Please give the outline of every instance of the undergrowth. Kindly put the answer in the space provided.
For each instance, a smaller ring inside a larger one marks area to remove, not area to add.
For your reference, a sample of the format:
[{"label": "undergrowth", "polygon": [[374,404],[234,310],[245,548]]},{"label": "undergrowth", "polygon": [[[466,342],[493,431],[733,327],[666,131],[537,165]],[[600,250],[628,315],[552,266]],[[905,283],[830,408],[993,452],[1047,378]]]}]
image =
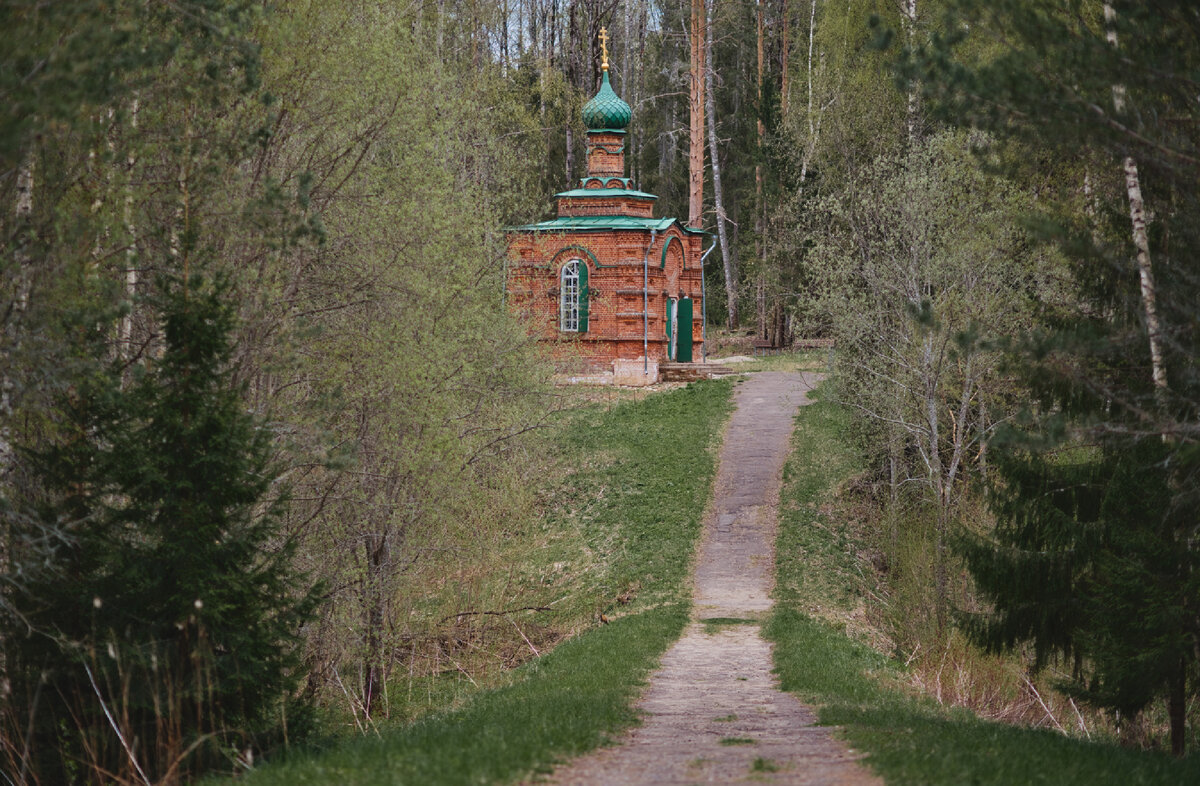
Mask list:
[{"label": "undergrowth", "polygon": [[409,603],[429,620],[421,647],[428,660],[424,676],[403,668],[407,652],[396,652],[400,665],[388,687],[391,719],[356,724],[335,718],[321,748],[297,751],[247,774],[252,784],[478,783],[507,781],[549,768],[554,762],[602,744],[607,736],[636,722],[629,703],[660,655],[680,633],[689,615],[688,571],[710,492],[721,431],[731,409],[731,380],[698,383],[644,397],[594,403],[568,411],[543,445],[549,470],[537,490],[543,515],[529,520],[504,522],[504,537],[489,541],[491,569],[472,568],[470,593],[465,595],[453,571],[425,587],[428,596]]},{"label": "undergrowth", "polygon": [[817,402],[801,409],[796,422],[792,455],[786,468],[777,549],[777,603],[764,634],[775,643],[774,658],[783,688],[818,706],[820,723],[842,726],[845,738],[888,783],[939,784],[1111,783],[1115,784],[1200,782],[1200,756],[1177,761],[1163,754],[1122,748],[1109,740],[1092,741],[1048,729],[996,722],[955,703],[977,707],[998,717],[1011,710],[1013,721],[1048,716],[1035,683],[1026,681],[1018,659],[982,655],[953,634],[941,642],[925,663],[916,663],[920,651],[901,656],[888,624],[904,611],[884,587],[880,554],[866,531],[868,517],[855,510],[853,484],[862,469],[846,435],[847,414],[818,391]]},{"label": "undergrowth", "polygon": [[496,690],[476,693],[459,709],[431,714],[408,726],[350,740],[324,752],[294,755],[278,765],[252,772],[245,782],[255,784],[367,786],[374,784],[471,784],[507,782],[537,771],[545,772],[557,761],[602,745],[610,734],[637,721],[629,703],[664,649],[679,635],[688,618],[688,606],[678,603],[625,617],[565,643],[544,656],[521,667],[512,684]]}]

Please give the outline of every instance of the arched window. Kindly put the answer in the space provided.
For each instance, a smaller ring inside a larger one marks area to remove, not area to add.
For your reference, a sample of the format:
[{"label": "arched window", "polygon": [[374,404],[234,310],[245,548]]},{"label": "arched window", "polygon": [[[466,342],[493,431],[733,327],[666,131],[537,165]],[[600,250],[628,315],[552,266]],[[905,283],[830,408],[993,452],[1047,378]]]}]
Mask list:
[{"label": "arched window", "polygon": [[559,306],[560,330],[566,332],[586,332],[588,328],[588,276],[586,263],[579,259],[571,259],[563,267],[560,274],[560,301]]}]

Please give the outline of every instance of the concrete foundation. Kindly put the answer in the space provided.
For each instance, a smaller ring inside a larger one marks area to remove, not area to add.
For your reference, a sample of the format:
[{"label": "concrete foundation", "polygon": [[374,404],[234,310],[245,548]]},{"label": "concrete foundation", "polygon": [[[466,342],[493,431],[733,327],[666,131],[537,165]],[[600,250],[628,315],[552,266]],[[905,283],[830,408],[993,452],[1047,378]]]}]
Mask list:
[{"label": "concrete foundation", "polygon": [[659,368],[657,359],[651,359],[647,361],[643,358],[635,359],[616,359],[612,361],[613,371],[613,383],[617,385],[639,387],[655,384],[658,380],[659,374]]}]

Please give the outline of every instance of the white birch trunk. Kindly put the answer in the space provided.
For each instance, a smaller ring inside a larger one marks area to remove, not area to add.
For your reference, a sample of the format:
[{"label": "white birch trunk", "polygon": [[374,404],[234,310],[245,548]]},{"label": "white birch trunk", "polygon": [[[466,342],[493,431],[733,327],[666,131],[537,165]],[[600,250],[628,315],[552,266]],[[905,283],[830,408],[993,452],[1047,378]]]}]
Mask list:
[{"label": "white birch trunk", "polygon": [[[126,253],[125,286],[128,309],[120,324],[118,339],[118,350],[122,358],[128,358],[131,353],[133,326],[133,306],[138,280],[138,274],[136,266],[138,237],[133,215],[134,196],[131,181],[136,163],[136,158],[132,150],[133,139],[130,139],[130,150],[126,157],[126,174],[123,210],[123,221],[126,232]],[[132,131],[131,137],[136,137],[138,125],[139,99],[135,97],[131,104],[131,116],[130,123]]]},{"label": "white birch trunk", "polygon": [[1152,367],[1152,377],[1156,390],[1165,391],[1168,386],[1162,348],[1162,331],[1156,303],[1156,290],[1152,267],[1146,227],[1145,212],[1136,161],[1130,156],[1124,159],[1124,171],[1134,243],[1137,250],[1136,260],[1139,272],[1141,295],[1147,328]]},{"label": "white birch trunk", "polygon": [[[1162,350],[1162,328],[1156,305],[1156,290],[1146,227],[1145,210],[1136,160],[1130,156],[1126,156],[1123,162],[1123,171],[1129,208],[1133,241],[1137,252],[1136,261],[1139,273],[1141,295],[1147,329],[1152,368],[1152,379],[1157,392],[1162,393],[1168,388],[1168,384]],[[1104,3],[1107,42],[1116,49],[1119,45],[1114,25],[1116,14],[1110,3]],[[1112,89],[1114,111],[1121,114],[1125,105],[1125,90],[1123,85],[1115,84]]]},{"label": "white birch trunk", "polygon": [[729,247],[723,193],[718,151],[718,141],[716,132],[712,40],[713,11],[716,0],[707,0],[707,19],[705,43],[706,53],[706,71],[705,69],[707,122],[718,235],[722,258],[727,299],[727,325],[731,330],[736,328],[738,323],[737,300],[737,286],[735,262]]},{"label": "white birch trunk", "polygon": [[[918,138],[918,121],[919,101],[918,97],[919,85],[915,82],[909,86],[907,98],[906,127],[909,145],[910,149],[914,148]],[[906,0],[905,13],[908,42],[910,49],[914,48],[916,37],[917,11],[917,0]]]},{"label": "white birch trunk", "polygon": [[816,0],[810,0],[810,18],[808,34],[807,73],[807,111],[806,116],[808,131],[804,153],[801,164],[800,182],[802,186],[806,182],[807,174],[813,155],[814,156],[819,135],[820,125],[814,117],[814,93],[813,84],[814,80],[813,59],[814,52]]},{"label": "white birch trunk", "polygon": [[15,271],[13,313],[9,315],[6,330],[3,364],[3,376],[0,380],[0,473],[6,473],[11,466],[13,458],[9,420],[13,413],[13,394],[15,382],[10,375],[12,367],[8,353],[18,347],[21,328],[19,323],[28,305],[30,294],[30,256],[25,246],[24,227],[32,217],[35,180],[35,149],[31,143],[27,156],[23,160],[17,175],[15,206],[15,216],[18,235],[14,251]]},{"label": "white birch trunk", "polygon": [[[15,222],[18,234],[14,255],[16,265],[15,276],[14,308],[4,327],[6,333],[0,351],[0,363],[3,367],[0,378],[0,482],[5,481],[13,467],[15,455],[12,445],[12,433],[9,425],[14,411],[13,395],[15,383],[11,374],[13,366],[10,352],[18,349],[22,327],[19,323],[28,304],[30,284],[29,278],[30,256],[24,246],[26,226],[32,217],[35,180],[36,148],[33,140],[17,174],[15,209]],[[6,527],[0,530],[0,575],[10,575],[10,530]],[[7,705],[11,689],[5,673],[6,665],[3,643],[0,640],[0,706]],[[0,587],[0,592],[7,592],[7,587]]]},{"label": "white birch trunk", "polygon": [[[35,174],[35,163],[34,152],[31,148],[18,173],[16,185],[16,197],[15,214],[18,227],[29,221],[32,215]],[[17,264],[17,285],[16,300],[17,308],[22,311],[27,307],[29,295],[29,257],[23,239],[19,239],[14,252],[14,258]]]}]

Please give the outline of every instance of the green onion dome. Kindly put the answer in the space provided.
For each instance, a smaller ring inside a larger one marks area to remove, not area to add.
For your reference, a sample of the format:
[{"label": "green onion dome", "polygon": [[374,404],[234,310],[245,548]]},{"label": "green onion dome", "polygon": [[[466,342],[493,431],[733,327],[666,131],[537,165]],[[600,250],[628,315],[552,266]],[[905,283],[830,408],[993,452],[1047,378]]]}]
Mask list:
[{"label": "green onion dome", "polygon": [[624,130],[630,123],[632,114],[630,106],[616,95],[610,84],[608,71],[604,70],[602,78],[602,84],[599,92],[582,108],[582,119],[589,130]]}]

